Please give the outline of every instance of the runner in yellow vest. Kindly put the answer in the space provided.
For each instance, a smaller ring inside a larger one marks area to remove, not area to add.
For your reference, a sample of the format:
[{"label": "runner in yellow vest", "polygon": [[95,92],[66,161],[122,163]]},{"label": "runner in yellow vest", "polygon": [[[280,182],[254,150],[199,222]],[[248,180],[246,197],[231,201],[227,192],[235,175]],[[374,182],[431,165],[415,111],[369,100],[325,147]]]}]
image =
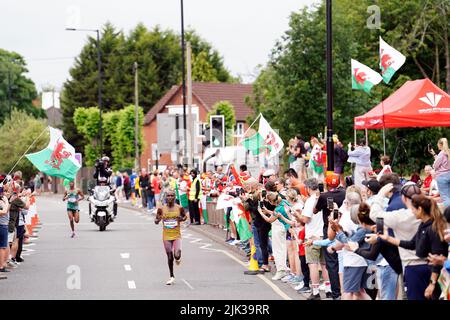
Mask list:
[{"label": "runner in yellow vest", "polygon": [[191,224],[197,225],[201,225],[200,221],[199,200],[201,199],[202,193],[202,189],[201,185],[200,180],[197,176],[197,171],[193,168],[190,173],[191,173],[192,182],[191,183],[190,187],[188,201],[189,199],[189,213]]},{"label": "runner in yellow vest", "polygon": [[155,220],[155,224],[159,224],[160,221],[163,221],[163,243],[167,255],[170,274],[170,279],[165,283],[168,285],[174,284],[175,280],[173,269],[174,258],[178,266],[181,261],[181,230],[180,223],[186,220],[185,212],[183,208],[175,203],[175,192],[173,189],[169,189],[166,194],[167,205],[158,208]]}]

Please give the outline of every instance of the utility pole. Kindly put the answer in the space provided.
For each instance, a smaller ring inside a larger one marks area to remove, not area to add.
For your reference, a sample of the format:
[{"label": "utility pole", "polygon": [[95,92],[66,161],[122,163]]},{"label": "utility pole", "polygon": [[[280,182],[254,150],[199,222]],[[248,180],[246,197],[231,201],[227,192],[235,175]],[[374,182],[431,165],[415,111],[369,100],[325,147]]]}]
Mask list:
[{"label": "utility pole", "polygon": [[[185,51],[184,28],[184,9],[183,0],[179,0],[181,1],[181,38],[182,60],[182,78],[183,112],[183,120],[184,142],[184,151],[183,158],[187,157],[187,134],[186,129],[187,131],[186,114],[186,84],[185,77],[186,79],[185,72]],[[184,161],[186,159],[183,159],[183,163]]]},{"label": "utility pole", "polygon": [[332,0],[326,0],[326,29],[327,39],[326,43],[327,77],[327,144],[327,172],[334,172],[334,153],[333,130],[333,77],[333,73],[332,65],[333,67],[332,54]]},{"label": "utility pole", "polygon": [[136,172],[139,172],[140,170],[139,148],[138,139],[139,135],[138,118],[139,117],[138,110],[138,63],[134,61],[133,70],[134,68],[135,78],[135,135],[134,139],[135,145],[135,166]]},{"label": "utility pole", "polygon": [[11,67],[8,63],[8,98],[9,114],[11,120],[12,114],[12,95],[11,74]]},{"label": "utility pole", "polygon": [[99,113],[100,117],[99,122],[99,129],[100,149],[100,157],[104,156],[103,155],[103,150],[102,129],[102,69],[101,58],[100,37],[100,30],[96,29],[98,30],[95,30],[97,34],[97,48],[98,70],[98,95]]},{"label": "utility pole", "polygon": [[192,114],[192,82],[191,69],[192,71],[191,62],[191,46],[190,42],[187,42],[187,49],[186,47],[187,53],[187,98],[189,110],[188,116],[189,132],[190,141],[189,142],[190,146],[189,157],[189,161],[194,167],[194,139],[195,131],[194,120]]}]

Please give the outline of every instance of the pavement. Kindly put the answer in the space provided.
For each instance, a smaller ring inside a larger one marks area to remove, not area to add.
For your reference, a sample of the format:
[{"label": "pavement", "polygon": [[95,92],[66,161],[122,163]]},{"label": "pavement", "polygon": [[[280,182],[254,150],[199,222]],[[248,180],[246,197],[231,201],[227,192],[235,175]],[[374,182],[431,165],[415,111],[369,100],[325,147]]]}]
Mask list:
[{"label": "pavement", "polygon": [[121,204],[116,221],[109,225],[106,231],[100,232],[95,224],[90,221],[87,211],[87,201],[81,202],[80,223],[76,225],[76,237],[72,238],[65,208],[66,204],[59,195],[45,195],[37,198],[38,213],[42,224],[38,230],[38,237],[25,247],[24,262],[16,269],[7,274],[8,279],[0,280],[0,299],[58,299],[67,300],[90,299],[108,300],[112,299],[193,300],[251,300],[301,300],[305,297],[295,292],[290,286],[279,281],[272,281],[269,274],[253,276],[244,275],[247,259],[225,242],[223,231],[207,225],[183,227],[182,258],[180,266],[174,266],[176,283],[170,287],[165,284],[169,277],[166,255],[163,248],[161,226],[154,223],[154,216],[135,208],[128,208],[126,204]]}]

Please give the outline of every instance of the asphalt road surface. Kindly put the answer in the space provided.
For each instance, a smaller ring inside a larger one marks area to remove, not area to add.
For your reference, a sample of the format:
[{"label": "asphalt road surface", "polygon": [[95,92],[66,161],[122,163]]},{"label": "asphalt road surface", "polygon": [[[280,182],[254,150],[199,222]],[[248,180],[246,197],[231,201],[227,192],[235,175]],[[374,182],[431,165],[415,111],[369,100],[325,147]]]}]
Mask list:
[{"label": "asphalt road surface", "polygon": [[195,230],[203,226],[192,226],[182,230],[182,260],[180,266],[174,266],[176,282],[172,287],[165,284],[169,277],[166,255],[163,248],[161,225],[155,225],[153,216],[130,209],[120,208],[116,221],[109,225],[105,232],[100,232],[97,226],[89,220],[86,200],[81,203],[80,223],[76,227],[76,237],[72,239],[66,211],[66,203],[61,201],[61,196],[42,196],[37,198],[38,213],[42,224],[38,232],[38,238],[26,247],[23,258],[25,262],[8,274],[8,279],[0,281],[0,300],[11,299],[148,299],[178,300],[231,299],[248,300],[305,299],[285,284],[271,281],[270,275],[247,276],[242,273],[246,268],[242,258],[231,251],[224,245],[214,242]]}]

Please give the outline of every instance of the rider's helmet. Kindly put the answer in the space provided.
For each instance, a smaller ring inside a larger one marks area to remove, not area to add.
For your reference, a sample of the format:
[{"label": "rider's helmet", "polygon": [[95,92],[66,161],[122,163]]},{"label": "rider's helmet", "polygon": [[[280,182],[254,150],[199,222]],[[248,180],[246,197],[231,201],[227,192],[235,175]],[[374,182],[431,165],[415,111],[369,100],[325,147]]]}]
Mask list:
[{"label": "rider's helmet", "polygon": [[109,162],[110,160],[111,159],[107,156],[103,156],[101,160],[104,161],[105,161]]}]

